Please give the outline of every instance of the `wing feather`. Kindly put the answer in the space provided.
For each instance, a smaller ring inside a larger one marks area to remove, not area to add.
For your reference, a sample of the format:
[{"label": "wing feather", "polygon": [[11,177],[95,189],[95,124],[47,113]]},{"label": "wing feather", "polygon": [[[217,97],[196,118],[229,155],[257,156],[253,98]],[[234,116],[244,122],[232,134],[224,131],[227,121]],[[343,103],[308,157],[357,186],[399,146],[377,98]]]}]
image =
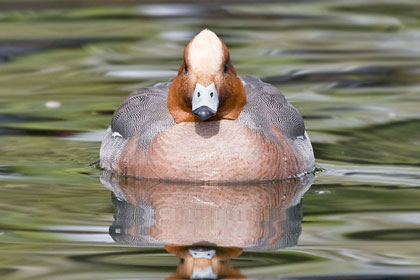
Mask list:
[{"label": "wing feather", "polygon": [[248,76],[243,78],[242,77],[247,95],[247,103],[245,106],[238,119],[249,127],[271,138],[271,127],[273,125],[279,129],[288,137],[294,139],[298,137],[305,137],[305,128],[303,119],[299,112],[289,103],[281,92],[277,88],[270,84],[266,83],[255,77]]},{"label": "wing feather", "polygon": [[112,132],[117,132],[125,139],[129,138],[135,135],[139,135],[139,148],[146,148],[157,134],[167,129],[175,124],[175,123],[167,108],[167,97],[170,83],[162,83],[149,87],[140,89],[130,94],[114,113],[111,123]]}]

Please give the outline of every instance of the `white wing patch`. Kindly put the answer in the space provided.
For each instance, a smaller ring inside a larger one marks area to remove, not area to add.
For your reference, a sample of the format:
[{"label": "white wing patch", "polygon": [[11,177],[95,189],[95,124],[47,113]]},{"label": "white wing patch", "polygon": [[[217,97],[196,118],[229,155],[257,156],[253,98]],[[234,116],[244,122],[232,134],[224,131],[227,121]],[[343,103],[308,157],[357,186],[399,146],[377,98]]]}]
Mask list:
[{"label": "white wing patch", "polygon": [[247,84],[241,77],[240,79],[244,87],[247,85]]},{"label": "white wing patch", "polygon": [[117,133],[116,131],[112,133],[112,137],[121,137],[122,139],[122,135],[118,132]]}]

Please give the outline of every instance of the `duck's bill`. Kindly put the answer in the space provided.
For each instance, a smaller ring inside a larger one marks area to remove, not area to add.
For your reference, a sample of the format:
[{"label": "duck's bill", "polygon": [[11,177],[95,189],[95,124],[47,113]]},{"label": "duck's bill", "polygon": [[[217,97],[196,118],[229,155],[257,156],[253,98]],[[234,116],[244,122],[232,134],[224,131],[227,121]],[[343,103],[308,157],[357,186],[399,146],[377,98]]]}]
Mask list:
[{"label": "duck's bill", "polygon": [[193,95],[192,102],[192,110],[195,115],[200,119],[204,121],[216,115],[218,108],[219,102],[218,98],[218,94],[214,83],[212,83],[206,87],[197,82]]},{"label": "duck's bill", "polygon": [[194,110],[193,109],[193,113],[200,119],[204,121],[207,120],[212,117],[216,115],[216,111],[211,109],[210,107],[206,106],[201,106]]},{"label": "duck's bill", "polygon": [[199,248],[195,248],[193,249],[189,249],[189,251],[190,255],[194,258],[204,258],[209,259],[213,258],[216,253],[216,251],[215,249]]}]

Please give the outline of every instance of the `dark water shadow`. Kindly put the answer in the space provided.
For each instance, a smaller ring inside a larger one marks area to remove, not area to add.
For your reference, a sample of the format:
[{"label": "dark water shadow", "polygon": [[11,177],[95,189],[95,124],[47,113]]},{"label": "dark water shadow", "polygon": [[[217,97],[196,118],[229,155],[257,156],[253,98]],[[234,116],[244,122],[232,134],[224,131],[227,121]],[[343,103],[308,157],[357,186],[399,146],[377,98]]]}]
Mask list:
[{"label": "dark water shadow", "polygon": [[62,49],[80,48],[86,45],[94,43],[101,43],[124,42],[130,42],[138,40],[139,38],[128,37],[124,38],[109,38],[105,37],[101,38],[70,38],[62,39],[58,38],[46,39],[18,39],[0,40],[0,63],[10,62],[15,56],[31,54],[36,53],[43,51]]}]

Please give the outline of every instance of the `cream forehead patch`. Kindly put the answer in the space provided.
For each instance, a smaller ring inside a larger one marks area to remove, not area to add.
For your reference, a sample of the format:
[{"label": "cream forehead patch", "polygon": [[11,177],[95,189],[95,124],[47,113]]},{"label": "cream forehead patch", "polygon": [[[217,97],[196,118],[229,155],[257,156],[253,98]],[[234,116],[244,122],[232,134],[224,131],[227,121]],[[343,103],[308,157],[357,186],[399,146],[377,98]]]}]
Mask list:
[{"label": "cream forehead patch", "polygon": [[188,55],[189,64],[191,69],[195,72],[214,73],[220,70],[223,58],[223,48],[222,44],[220,40],[215,33],[209,30],[205,29],[198,34],[192,41],[189,46]]}]

